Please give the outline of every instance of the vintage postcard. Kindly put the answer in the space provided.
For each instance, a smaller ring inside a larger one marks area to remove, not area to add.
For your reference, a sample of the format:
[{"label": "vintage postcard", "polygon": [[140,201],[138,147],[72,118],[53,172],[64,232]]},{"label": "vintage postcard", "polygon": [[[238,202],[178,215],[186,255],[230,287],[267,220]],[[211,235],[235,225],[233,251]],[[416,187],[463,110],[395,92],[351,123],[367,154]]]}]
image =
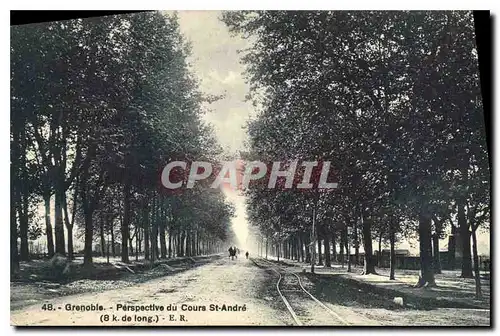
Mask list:
[{"label": "vintage postcard", "polygon": [[11,25],[10,58],[10,146],[11,168],[10,256],[11,324],[17,326],[326,326],[338,327],[383,326],[490,326],[490,264],[491,176],[484,94],[483,53],[479,44],[479,17],[487,23],[490,14],[465,11],[282,11],[147,11],[77,17]]}]

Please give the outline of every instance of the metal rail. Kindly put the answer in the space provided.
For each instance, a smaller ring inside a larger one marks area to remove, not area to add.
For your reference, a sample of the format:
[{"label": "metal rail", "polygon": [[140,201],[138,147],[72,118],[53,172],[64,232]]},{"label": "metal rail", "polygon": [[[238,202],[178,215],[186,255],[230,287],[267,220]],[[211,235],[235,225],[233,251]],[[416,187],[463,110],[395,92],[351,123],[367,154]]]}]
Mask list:
[{"label": "metal rail", "polygon": [[[304,287],[299,276],[296,273],[285,270],[281,267],[283,273],[287,273],[295,276],[298,280],[299,285],[302,291],[305,293],[314,301],[343,324],[344,325],[351,325],[349,323],[328,307],[308,291]],[[273,266],[271,269],[279,276],[278,280],[276,284],[276,288],[282,300],[285,304],[288,310],[292,316],[297,325],[302,326],[303,324],[299,319],[297,315],[284,295],[280,289],[280,283],[283,278],[282,274],[275,269],[280,267],[275,265],[275,264],[261,258],[261,260]],[[251,258],[254,263],[258,265],[256,261],[252,258]]]}]

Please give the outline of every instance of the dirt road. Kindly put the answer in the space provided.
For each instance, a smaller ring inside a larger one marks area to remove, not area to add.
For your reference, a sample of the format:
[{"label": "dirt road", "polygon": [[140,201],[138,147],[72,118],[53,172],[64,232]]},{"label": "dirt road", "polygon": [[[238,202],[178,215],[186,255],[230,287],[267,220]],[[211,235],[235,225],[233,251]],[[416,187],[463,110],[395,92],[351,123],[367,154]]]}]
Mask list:
[{"label": "dirt road", "polygon": [[[293,324],[290,318],[277,304],[269,304],[277,298],[266,296],[266,289],[273,280],[265,271],[257,268],[248,260],[242,258],[233,261],[223,258],[212,263],[171,276],[149,281],[140,285],[98,293],[70,296],[49,301],[45,304],[38,304],[11,313],[11,324],[16,325],[147,325],[280,325]],[[92,309],[102,309],[104,310],[81,311],[82,305]]]},{"label": "dirt road", "polygon": [[[11,311],[11,324],[19,326],[51,326],[64,325],[103,326],[117,325],[126,326],[204,326],[235,326],[244,325],[283,326],[295,324],[276,290],[277,275],[269,269],[258,267],[250,260],[243,258],[233,260],[223,257],[184,271],[123,288],[56,298]],[[384,325],[409,326],[456,326],[489,325],[490,321],[489,310],[450,309],[419,309],[408,307],[396,307],[391,298],[364,290],[333,276],[302,276],[303,283],[310,291],[352,326]],[[316,325],[329,319],[319,319],[322,309],[304,302],[290,302],[297,305],[297,313],[310,317],[310,324]],[[338,325],[338,321],[333,320],[326,325]],[[290,297],[294,292],[285,293]],[[301,272],[298,268],[293,272]]]}]

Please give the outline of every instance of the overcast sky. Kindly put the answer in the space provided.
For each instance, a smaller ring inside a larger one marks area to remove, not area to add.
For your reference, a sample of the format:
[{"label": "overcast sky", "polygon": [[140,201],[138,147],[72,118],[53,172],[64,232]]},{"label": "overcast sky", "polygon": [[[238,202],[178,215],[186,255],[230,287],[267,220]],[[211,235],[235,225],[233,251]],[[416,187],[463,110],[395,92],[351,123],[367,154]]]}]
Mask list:
[{"label": "overcast sky", "polygon": [[[199,79],[202,92],[206,94],[225,95],[222,99],[207,106],[210,111],[205,115],[206,121],[214,126],[218,141],[228,153],[235,153],[239,150],[243,150],[246,139],[246,132],[243,128],[250,116],[254,114],[253,105],[249,102],[245,102],[245,97],[248,93],[249,87],[245,82],[243,75],[244,67],[240,62],[240,56],[237,51],[248,47],[248,42],[236,36],[231,36],[225,24],[219,20],[221,11],[178,11],[181,33],[191,42],[192,50],[192,55],[189,61],[192,67],[192,71]],[[226,197],[236,206],[236,213],[232,222],[234,230],[239,240],[238,245],[244,249],[247,243],[248,225],[246,218],[245,198],[230,190],[225,190]]]},{"label": "overcast sky", "polygon": [[232,153],[243,149],[246,133],[242,128],[253,111],[251,103],[244,101],[249,88],[243,77],[244,67],[239,63],[240,56],[237,51],[248,47],[248,42],[238,37],[232,37],[224,23],[218,19],[222,12],[216,11],[178,11],[181,32],[192,44],[192,56],[190,60],[193,71],[200,80],[202,91],[207,94],[224,95],[224,98],[208,106],[212,111],[207,113],[205,117],[215,128],[219,142],[227,151]]}]

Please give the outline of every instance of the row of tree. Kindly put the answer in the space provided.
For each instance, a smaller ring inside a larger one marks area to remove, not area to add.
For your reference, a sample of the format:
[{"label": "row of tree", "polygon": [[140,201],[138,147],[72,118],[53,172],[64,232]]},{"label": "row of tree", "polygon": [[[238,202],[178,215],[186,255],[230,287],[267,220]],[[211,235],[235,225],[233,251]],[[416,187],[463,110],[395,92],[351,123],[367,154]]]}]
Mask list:
[{"label": "row of tree", "polygon": [[[366,274],[375,272],[372,242],[376,236],[391,243],[391,278],[394,278],[395,242],[403,237],[418,237],[421,262],[421,278],[417,286],[435,285],[434,272],[441,269],[433,256],[439,256],[439,239],[446,232],[459,233],[462,249],[462,277],[472,277],[471,236],[473,243],[475,273],[479,278],[476,233],[479,227],[488,228],[490,209],[490,175],[485,137],[477,56],[472,15],[468,12],[443,12],[253,11],[224,13],[223,20],[232,32],[251,39],[253,43],[243,57],[251,87],[251,98],[260,109],[258,117],[249,123],[250,149],[247,159],[282,160],[284,170],[292,160],[331,161],[340,188],[329,192],[317,189],[312,191],[268,189],[264,186],[251,188],[247,192],[250,219],[275,247],[276,253],[297,258],[309,258],[309,246],[313,237],[324,244],[326,266],[330,265],[330,245],[339,244],[341,251],[353,245],[358,255],[360,240],[365,253],[364,270]],[[452,239],[450,256],[455,257],[455,244]],[[311,234],[313,220],[317,229]]]},{"label": "row of tree", "polygon": [[176,194],[165,192],[160,186],[160,174],[168,161],[193,159],[214,160],[222,153],[211,130],[202,120],[203,104],[217,98],[203,95],[198,91],[198,84],[188,70],[189,45],[182,38],[176,16],[154,11],[134,14],[15,26],[11,28],[11,259],[13,273],[19,268],[19,260],[29,260],[28,240],[32,231],[41,233],[33,219],[43,201],[45,212],[45,232],[49,257],[57,253],[74,258],[73,240],[75,224],[84,238],[84,264],[92,264],[92,244],[97,241],[104,247],[104,235],[111,235],[113,241],[121,239],[121,259],[127,263],[135,238],[137,250],[144,250],[146,258],[153,259],[175,255],[192,255],[214,251],[218,241],[226,240],[230,234],[229,223],[234,210],[220,191],[197,188]]}]

